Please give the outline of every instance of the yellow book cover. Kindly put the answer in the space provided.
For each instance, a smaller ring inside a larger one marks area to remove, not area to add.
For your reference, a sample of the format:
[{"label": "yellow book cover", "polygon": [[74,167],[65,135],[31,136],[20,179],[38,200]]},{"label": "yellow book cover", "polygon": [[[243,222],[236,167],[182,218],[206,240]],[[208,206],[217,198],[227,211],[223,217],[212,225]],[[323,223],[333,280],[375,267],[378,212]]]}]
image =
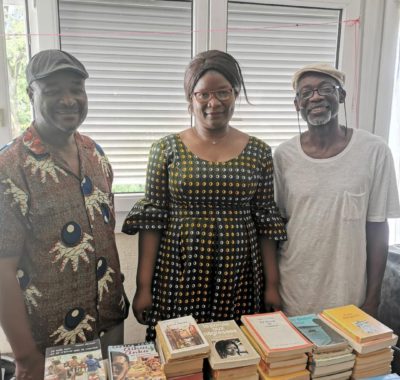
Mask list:
[{"label": "yellow book cover", "polygon": [[324,310],[322,313],[325,317],[332,321],[341,329],[359,343],[363,343],[379,339],[390,338],[393,332],[391,329],[380,322],[354,305],[345,305],[347,306],[338,307]]}]

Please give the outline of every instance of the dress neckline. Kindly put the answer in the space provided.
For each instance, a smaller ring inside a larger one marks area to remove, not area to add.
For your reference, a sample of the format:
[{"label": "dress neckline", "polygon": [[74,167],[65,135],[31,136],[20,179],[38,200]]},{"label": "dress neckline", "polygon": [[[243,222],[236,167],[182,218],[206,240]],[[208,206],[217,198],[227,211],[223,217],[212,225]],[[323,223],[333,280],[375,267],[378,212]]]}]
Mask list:
[{"label": "dress neckline", "polygon": [[198,160],[201,161],[206,162],[210,164],[225,164],[239,159],[247,150],[251,143],[253,139],[253,136],[249,136],[249,138],[246,144],[240,153],[236,156],[232,158],[225,161],[217,161],[207,160],[200,157],[192,152],[183,142],[179,133],[177,133],[174,135],[179,144],[181,144],[186,151],[187,152]]}]

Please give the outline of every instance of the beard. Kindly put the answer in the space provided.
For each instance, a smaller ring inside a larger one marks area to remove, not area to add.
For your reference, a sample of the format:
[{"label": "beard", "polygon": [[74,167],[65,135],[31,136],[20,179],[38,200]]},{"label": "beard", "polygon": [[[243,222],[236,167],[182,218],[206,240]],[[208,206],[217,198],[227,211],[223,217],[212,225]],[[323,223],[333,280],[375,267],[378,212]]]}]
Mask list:
[{"label": "beard", "polygon": [[308,124],[312,125],[313,126],[321,126],[325,125],[330,121],[332,117],[332,113],[331,110],[328,110],[327,112],[322,115],[316,115],[308,114],[307,120]]}]

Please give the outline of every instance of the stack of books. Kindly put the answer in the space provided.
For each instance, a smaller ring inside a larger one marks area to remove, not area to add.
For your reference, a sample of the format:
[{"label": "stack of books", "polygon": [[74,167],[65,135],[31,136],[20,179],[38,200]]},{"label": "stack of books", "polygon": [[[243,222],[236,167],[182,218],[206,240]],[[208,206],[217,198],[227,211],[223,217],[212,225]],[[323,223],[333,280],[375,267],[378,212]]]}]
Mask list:
[{"label": "stack of books", "polygon": [[282,312],[268,313],[242,316],[241,320],[243,323],[242,330],[260,355],[261,359],[258,369],[261,380],[305,380],[309,379],[310,374],[306,367],[308,358],[307,353],[311,352],[313,346],[292,324]]},{"label": "stack of books", "polygon": [[356,353],[355,363],[351,377],[355,380],[368,377],[379,376],[391,373],[391,362],[393,358],[393,352],[390,347],[396,343],[398,338],[389,327],[386,326],[354,305],[347,305],[341,307],[326,309],[319,315],[326,323],[347,340]]},{"label": "stack of books", "polygon": [[191,315],[182,317],[158,322],[156,326],[156,345],[160,354],[163,369],[168,380],[203,380],[203,360],[209,356],[210,347],[206,339],[200,330],[198,325]]},{"label": "stack of books", "polygon": [[209,365],[206,371],[206,377],[211,380],[259,380],[257,368],[260,361],[260,357],[248,340],[244,335],[234,320],[214,322],[199,324],[200,329],[209,343],[211,349],[210,354],[208,359]]},{"label": "stack of books", "polygon": [[145,342],[141,343],[108,346],[108,356],[110,372],[110,380],[128,379],[133,380],[149,379],[154,380],[167,380],[162,368],[160,357],[153,342]]},{"label": "stack of books", "polygon": [[355,361],[355,356],[348,344],[347,340],[331,328],[315,314],[310,314],[301,316],[291,317],[289,319],[293,324],[308,340],[312,342],[314,346],[312,351],[309,355],[308,368],[311,374],[311,379],[326,380],[343,380],[347,379],[351,376]]}]

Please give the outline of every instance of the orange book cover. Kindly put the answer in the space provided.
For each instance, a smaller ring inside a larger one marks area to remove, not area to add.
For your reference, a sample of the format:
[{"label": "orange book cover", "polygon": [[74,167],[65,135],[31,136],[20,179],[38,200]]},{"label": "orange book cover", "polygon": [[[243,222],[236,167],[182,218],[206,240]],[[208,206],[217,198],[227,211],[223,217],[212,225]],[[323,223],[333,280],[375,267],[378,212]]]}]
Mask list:
[{"label": "orange book cover", "polygon": [[379,339],[390,338],[394,332],[389,328],[359,308],[354,305],[347,305],[345,306],[327,309],[322,312],[325,317],[332,321],[341,329],[348,334],[359,343],[363,343]]}]

